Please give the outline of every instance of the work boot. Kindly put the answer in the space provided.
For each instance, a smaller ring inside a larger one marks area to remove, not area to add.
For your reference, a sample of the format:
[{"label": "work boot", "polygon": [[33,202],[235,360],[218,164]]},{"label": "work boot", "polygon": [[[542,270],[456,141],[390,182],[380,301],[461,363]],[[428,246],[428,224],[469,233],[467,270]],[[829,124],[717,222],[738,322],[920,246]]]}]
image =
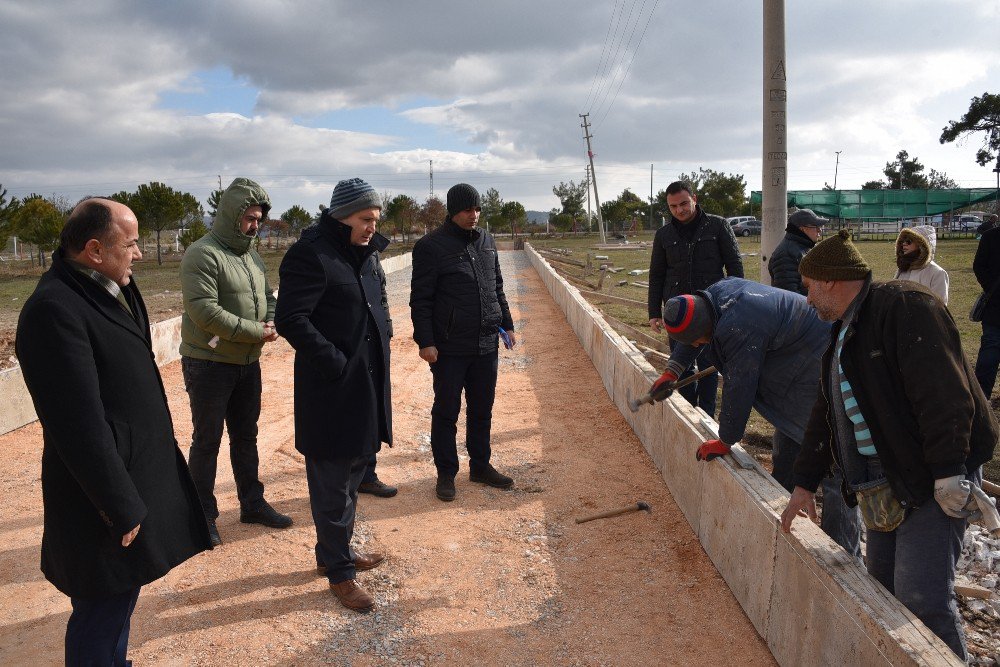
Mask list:
[{"label": "work boot", "polygon": [[290,516],[279,513],[265,501],[256,511],[249,511],[241,510],[240,519],[241,523],[254,524],[260,524],[269,527],[282,529],[290,527],[294,522]]},{"label": "work boot", "polygon": [[[357,552],[354,561],[356,571],[365,571],[373,569],[381,564],[386,560],[386,556],[379,552],[368,553]],[[326,564],[318,563],[316,568],[317,574],[325,576],[327,571]]]},{"label": "work boot", "polygon": [[491,465],[487,463],[484,467],[474,471],[470,470],[470,481],[488,485],[496,488],[507,489],[513,486],[514,480],[510,477],[504,475],[499,472]]},{"label": "work boot", "polygon": [[222,540],[217,528],[215,520],[207,519],[208,530],[212,547],[221,546]]},{"label": "work boot", "polygon": [[378,497],[388,498],[396,495],[398,491],[397,487],[387,485],[376,477],[374,480],[367,482],[362,482],[358,489],[359,492],[374,495]]},{"label": "work boot", "polygon": [[330,588],[342,605],[350,609],[362,612],[367,612],[373,608],[375,604],[374,598],[352,578],[344,581],[336,583],[330,583]]},{"label": "work boot", "polygon": [[453,501],[456,496],[454,477],[439,476],[437,480],[435,491],[438,499],[448,502]]}]

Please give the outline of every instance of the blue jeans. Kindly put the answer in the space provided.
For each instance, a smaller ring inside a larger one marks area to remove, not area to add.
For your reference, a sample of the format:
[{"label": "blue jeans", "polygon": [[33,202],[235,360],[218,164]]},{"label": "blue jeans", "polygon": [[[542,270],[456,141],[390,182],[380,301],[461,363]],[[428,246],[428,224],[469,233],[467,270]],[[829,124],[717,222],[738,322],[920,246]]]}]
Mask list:
[{"label": "blue jeans", "polygon": [[991,397],[995,384],[998,371],[1000,367],[1000,327],[982,322],[983,333],[981,339],[981,345],[975,365],[975,375],[987,399]]},{"label": "blue jeans", "polygon": [[261,409],[261,374],[259,361],[246,366],[182,357],[182,368],[186,390],[189,396],[193,426],[192,442],[188,463],[193,480],[207,518],[213,521],[220,515],[214,493],[218,458],[224,424],[228,432],[230,443],[229,452],[241,511],[258,511],[264,503],[264,488],[258,477],[259,461],[257,446],[258,422]]},{"label": "blue jeans", "polygon": [[[954,594],[955,568],[962,549],[967,520],[949,517],[932,497],[918,507],[909,511],[901,524],[892,532],[867,531],[867,547],[866,564],[868,572],[941,639],[963,660],[968,659],[963,629]],[[979,483],[981,473],[966,476],[975,483]]]},{"label": "blue jeans", "polygon": [[489,464],[491,453],[490,439],[492,414],[498,373],[498,354],[460,356],[439,355],[438,359],[431,367],[433,378],[434,400],[432,408],[431,431],[431,446],[438,477],[455,477],[459,468],[456,439],[458,418],[461,406],[461,397],[464,389],[466,401],[466,446],[470,459],[470,471],[480,471]]},{"label": "blue jeans", "polygon": [[[859,510],[847,506],[842,490],[843,476],[839,468],[835,468],[832,475],[827,476],[822,480],[823,498],[820,527],[826,534],[855,558],[861,558],[860,538],[862,522]],[[790,493],[794,486],[791,481],[793,465],[801,447],[799,442],[777,429],[772,439],[773,477]]]},{"label": "blue jeans", "polygon": [[[719,374],[715,373],[692,384],[677,390],[694,407],[699,407],[710,416],[714,418],[716,406]],[[707,344],[700,347],[699,353],[691,367],[677,379],[684,379],[694,374],[696,367],[698,371],[706,369],[714,364]],[[668,343],[672,352],[678,343],[672,339]]]},{"label": "blue jeans", "polygon": [[317,459],[306,455],[305,462],[310,504],[317,534],[315,552],[317,564],[327,566],[326,574],[332,584],[355,578],[356,574],[354,563],[355,554],[350,545],[354,530],[358,490],[368,462],[368,454],[344,459]]},{"label": "blue jeans", "polygon": [[130,629],[130,620],[141,588],[137,587],[116,595],[94,598],[71,597],[72,611],[67,624],[65,640],[65,664],[69,667],[113,666],[122,667],[132,664],[126,659]]}]

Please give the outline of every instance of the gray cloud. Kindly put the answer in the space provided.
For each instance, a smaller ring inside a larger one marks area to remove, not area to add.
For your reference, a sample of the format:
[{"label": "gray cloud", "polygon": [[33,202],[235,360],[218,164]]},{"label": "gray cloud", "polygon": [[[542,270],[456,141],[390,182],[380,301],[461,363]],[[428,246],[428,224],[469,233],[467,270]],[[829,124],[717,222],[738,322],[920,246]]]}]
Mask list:
[{"label": "gray cloud", "polygon": [[[585,154],[578,114],[590,110],[602,195],[615,196],[625,187],[648,194],[649,163],[655,163],[657,186],[700,166],[744,173],[752,187],[759,183],[762,23],[760,4],[710,0],[684,9],[656,0],[624,0],[613,5],[642,19],[616,43],[637,42],[651,8],[656,5],[640,48],[615,59],[615,71],[629,76],[594,82],[613,8],[608,3],[586,2],[582,6],[505,0],[490,3],[204,2],[139,3],[101,0],[88,3],[0,4],[0,82],[8,93],[0,101],[0,182],[13,190],[74,191],[93,186],[123,189],[155,177],[205,197],[219,174],[256,176],[273,189],[278,208],[324,200],[337,179],[358,173],[395,191],[426,196],[428,160],[433,159],[440,180],[473,180],[536,208],[552,207],[551,184],[581,177]],[[971,96],[1000,89],[1000,50],[991,31],[1000,15],[995,4],[960,0],[854,4],[824,1],[786,5],[791,187],[820,187],[832,178],[833,150],[843,150],[839,185],[850,188],[877,176],[900,147],[970,186],[993,176],[971,161],[975,146],[938,146],[940,128],[966,111]],[[180,89],[194,72],[223,67],[260,92],[251,118],[224,114],[196,115],[158,107],[163,93]],[[425,146],[403,151],[415,142],[388,132],[367,133],[302,126],[293,119],[382,106],[428,129]]]}]

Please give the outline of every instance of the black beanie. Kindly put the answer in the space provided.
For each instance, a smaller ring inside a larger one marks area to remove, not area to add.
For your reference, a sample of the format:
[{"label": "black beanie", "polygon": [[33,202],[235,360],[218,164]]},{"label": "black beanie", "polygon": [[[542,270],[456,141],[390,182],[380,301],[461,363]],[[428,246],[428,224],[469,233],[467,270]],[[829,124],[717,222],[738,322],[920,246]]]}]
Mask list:
[{"label": "black beanie", "polygon": [[477,190],[472,186],[464,183],[460,183],[449,189],[447,193],[447,210],[449,215],[454,215],[462,211],[472,208],[480,207],[481,203],[480,196]]}]

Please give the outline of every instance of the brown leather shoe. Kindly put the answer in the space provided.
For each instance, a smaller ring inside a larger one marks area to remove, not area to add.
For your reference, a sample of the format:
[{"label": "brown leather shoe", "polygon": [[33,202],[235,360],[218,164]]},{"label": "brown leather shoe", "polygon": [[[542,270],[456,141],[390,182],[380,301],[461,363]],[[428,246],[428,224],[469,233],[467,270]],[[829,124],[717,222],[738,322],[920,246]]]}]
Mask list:
[{"label": "brown leather shoe", "polygon": [[370,594],[353,579],[349,579],[341,582],[330,584],[330,588],[342,605],[350,609],[362,612],[370,611],[375,606],[375,600]]},{"label": "brown leather shoe", "polygon": [[380,565],[386,560],[386,556],[382,553],[375,552],[371,553],[367,553],[357,552],[354,562],[355,568],[358,571],[365,571],[370,570]]},{"label": "brown leather shoe", "polygon": [[[386,559],[385,555],[377,552],[367,553],[357,552],[354,562],[356,571],[365,571],[373,569],[383,563]],[[326,566],[322,564],[317,564],[316,571],[318,575],[325,576],[327,572]]]}]

